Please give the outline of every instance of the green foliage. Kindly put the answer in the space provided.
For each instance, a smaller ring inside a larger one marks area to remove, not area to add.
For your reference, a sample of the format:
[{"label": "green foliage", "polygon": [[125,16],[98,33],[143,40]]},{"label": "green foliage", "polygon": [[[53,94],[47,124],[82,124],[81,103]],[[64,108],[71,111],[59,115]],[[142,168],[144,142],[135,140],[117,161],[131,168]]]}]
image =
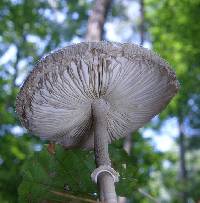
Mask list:
[{"label": "green foliage", "polygon": [[[19,136],[13,132],[13,128],[19,125],[15,112],[15,98],[19,89],[17,79],[32,69],[34,63],[42,56],[51,50],[65,45],[75,37],[83,39],[86,28],[88,12],[91,6],[91,1],[81,0],[73,0],[47,1],[39,0],[35,1],[25,0],[0,0],[0,7],[0,125],[0,203],[37,201],[44,200],[51,200],[51,202],[84,202],[78,198],[91,199],[96,199],[95,193],[97,189],[90,179],[90,174],[95,167],[93,154],[85,151],[71,150],[66,151],[58,146],[55,155],[49,155],[45,148],[40,152],[35,152],[35,144],[41,143],[38,139],[23,132]],[[200,73],[200,48],[199,44],[200,38],[200,28],[198,19],[200,19],[200,1],[178,0],[145,0],[146,17],[148,21],[150,34],[154,49],[170,62],[176,71],[181,87],[179,95],[171,102],[166,111],[161,114],[159,125],[169,116],[175,116],[182,122],[186,122],[191,129],[198,129],[200,125],[200,95],[200,87],[199,83]],[[140,134],[135,133],[132,138],[133,145],[129,157],[123,149],[122,139],[109,147],[113,166],[121,175],[120,182],[117,186],[117,193],[129,197],[131,202],[149,203],[153,199],[162,196],[160,189],[163,185],[170,197],[169,202],[178,202],[177,198],[181,187],[178,182],[178,175],[179,159],[173,152],[164,155],[154,150],[151,144],[151,140],[144,139]],[[192,131],[195,136],[186,138],[188,173],[188,192],[191,198],[197,201],[200,195],[199,189],[199,131]],[[115,18],[126,21],[128,17],[127,13],[123,12],[125,4],[118,2],[114,5],[110,15],[111,21]],[[1,57],[11,48],[15,49],[13,56],[3,62]],[[161,162],[166,159],[171,164],[167,167],[161,167]],[[142,194],[139,190],[145,191],[148,195]],[[157,130],[160,126],[152,126]],[[54,193],[50,190],[54,190],[60,193]],[[19,191],[20,197],[18,197],[17,190]],[[157,174],[162,175],[157,178]]]},{"label": "green foliage", "polygon": [[[41,142],[34,137],[27,136],[27,134],[22,131],[19,136],[13,131],[14,127],[19,127],[19,123],[15,111],[15,101],[17,93],[19,90],[18,85],[21,83],[28,71],[32,69],[33,65],[38,59],[49,51],[64,45],[63,43],[69,41],[75,36],[83,37],[86,28],[87,12],[90,6],[90,3],[85,1],[67,1],[63,0],[59,1],[47,1],[39,0],[35,1],[23,0],[1,0],[0,3],[0,84],[0,202],[17,202],[17,190],[18,186],[21,181],[20,171],[24,162],[35,150],[34,145]],[[76,20],[72,18],[73,12],[78,12],[78,16]],[[11,52],[8,50],[14,50]]]},{"label": "green foliage", "polygon": [[0,137],[0,195],[1,201],[6,200],[10,202],[16,202],[17,198],[17,190],[18,186],[21,181],[20,171],[21,167],[22,166],[24,161],[27,157],[28,156],[26,155],[31,153],[30,148],[30,137],[26,136],[22,137],[17,137],[12,135],[12,134],[7,133],[2,137]]},{"label": "green foliage", "polygon": [[149,29],[152,37],[153,45],[154,49],[166,59],[174,68],[177,74],[177,76],[180,82],[180,91],[176,98],[170,104],[168,110],[164,112],[165,116],[170,114],[174,116],[182,117],[187,115],[190,111],[191,107],[188,105],[188,101],[195,95],[199,95],[200,93],[199,79],[200,71],[200,62],[199,57],[200,53],[199,44],[195,42],[200,41],[200,27],[197,21],[200,17],[200,1],[198,0],[191,1],[165,0],[161,1],[153,0],[147,0],[148,6],[147,18],[149,21]]},{"label": "green foliage", "polygon": [[[19,188],[19,202],[25,202],[29,201],[33,202],[52,201],[57,201],[61,199],[66,201],[72,195],[78,198],[83,197],[95,200],[97,191],[96,184],[92,183],[90,175],[95,168],[94,157],[93,152],[80,150],[66,150],[59,146],[56,146],[56,153],[53,155],[48,152],[45,147],[41,152],[35,153],[33,157],[26,161],[21,172],[23,180]],[[159,168],[161,159],[161,154],[155,154],[149,144],[143,140],[139,134],[135,134],[132,139],[137,140],[136,146],[132,151],[130,156],[123,150],[122,141],[116,141],[109,149],[113,166],[120,174],[120,181],[116,186],[117,195],[129,197],[135,200],[147,199],[138,192],[139,188],[147,187],[149,181],[148,179],[151,173]],[[144,150],[144,154],[141,154],[141,146]],[[136,195],[133,196],[133,190]]]},{"label": "green foliage", "polygon": [[[199,117],[200,107],[200,57],[200,44],[196,42],[200,41],[200,24],[198,20],[200,17],[200,0],[195,0],[191,1],[187,0],[182,1],[176,0],[164,0],[160,1],[156,0],[146,0],[147,10],[146,17],[148,20],[151,37],[153,44],[153,48],[173,66],[177,74],[178,79],[180,82],[180,89],[179,93],[164,112],[160,116],[160,121],[164,121],[169,116],[177,117],[178,123],[184,127],[186,150],[187,148],[186,157],[186,166],[188,170],[188,182],[185,183],[189,198],[196,201],[200,195],[199,190],[194,188],[198,186],[199,168],[200,167],[192,168],[195,163],[190,161],[195,157],[196,150],[199,150],[199,137],[200,133],[199,129],[200,123]],[[179,160],[177,159],[175,164],[170,166],[167,170],[162,171],[163,179],[165,186],[170,194],[171,198],[170,202],[179,202],[178,195],[184,186],[181,186],[178,180],[180,178],[178,175]],[[172,185],[177,185],[176,190]],[[167,179],[164,177],[172,177]]]},{"label": "green foliage", "polygon": [[91,158],[91,154],[84,151],[76,150],[65,150],[62,148],[57,146],[55,155],[49,154],[46,148],[40,152],[35,154],[32,158],[26,161],[22,169],[23,181],[19,188],[19,192],[20,196],[19,198],[19,202],[25,202],[29,201],[34,202],[41,202],[45,200],[56,200],[56,198],[60,199],[61,198],[52,192],[55,192],[68,193],[81,196],[82,195],[92,196],[96,191],[94,184],[90,180],[90,174],[94,166],[94,162]]}]

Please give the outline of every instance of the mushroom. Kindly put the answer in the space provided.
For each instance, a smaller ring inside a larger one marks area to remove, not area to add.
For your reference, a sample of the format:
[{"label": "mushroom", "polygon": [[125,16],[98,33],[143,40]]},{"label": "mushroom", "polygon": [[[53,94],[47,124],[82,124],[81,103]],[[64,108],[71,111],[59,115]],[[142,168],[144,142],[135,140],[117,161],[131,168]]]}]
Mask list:
[{"label": "mushroom", "polygon": [[91,175],[93,180],[98,183],[100,190],[100,198],[102,202],[106,202],[113,203],[117,202],[114,183],[118,181],[119,174],[111,167],[111,162],[108,152],[108,144],[115,140],[123,137],[143,126],[153,117],[165,108],[173,96],[177,93],[179,85],[174,72],[170,68],[167,62],[162,59],[151,51],[133,44],[128,43],[96,42],[84,42],[63,48],[55,52],[48,55],[40,60],[27,78],[18,95],[16,105],[16,110],[22,123],[28,130],[44,139],[63,145],[66,148],[72,148],[79,147],[85,149],[94,149],[96,165],[97,167]]}]

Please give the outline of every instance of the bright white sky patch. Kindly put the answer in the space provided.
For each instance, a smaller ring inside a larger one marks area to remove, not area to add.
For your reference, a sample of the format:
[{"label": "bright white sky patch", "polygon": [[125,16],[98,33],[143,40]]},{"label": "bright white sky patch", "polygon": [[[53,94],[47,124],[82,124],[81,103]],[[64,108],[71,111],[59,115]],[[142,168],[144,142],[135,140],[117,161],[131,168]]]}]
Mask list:
[{"label": "bright white sky patch", "polygon": [[11,133],[17,136],[20,136],[24,134],[25,130],[25,129],[19,126],[14,126],[13,128],[12,126]]},{"label": "bright white sky patch", "polygon": [[157,150],[165,152],[171,150],[176,144],[175,139],[179,134],[177,119],[175,118],[169,118],[171,119],[167,119],[161,127],[160,131],[156,131],[149,128],[141,130],[144,137],[148,138],[152,138],[153,142],[153,144]]},{"label": "bright white sky patch", "polygon": [[15,58],[17,50],[15,45],[11,45],[8,49],[4,54],[4,55],[0,57],[0,65],[2,65],[8,63],[8,61],[14,58]]},{"label": "bright white sky patch", "polygon": [[83,40],[82,39],[78,37],[74,37],[71,42],[72,43],[79,43]]},{"label": "bright white sky patch", "polygon": [[41,151],[42,149],[42,145],[40,144],[35,144],[34,147],[34,151]]},{"label": "bright white sky patch", "polygon": [[117,26],[119,25],[115,25],[118,23],[109,22],[105,24],[106,35],[106,39],[109,41],[114,41],[121,42],[123,41],[121,37],[122,36],[119,36],[116,32],[116,26]]},{"label": "bright white sky patch", "polygon": [[173,138],[175,138],[179,135],[179,131],[177,118],[169,118],[171,119],[167,119],[164,123],[161,128],[161,134],[164,135],[169,135]]},{"label": "bright white sky patch", "polygon": [[145,129],[142,134],[143,134],[144,137],[148,138],[152,138],[153,142],[153,144],[157,150],[162,151],[167,151],[171,149],[174,144],[173,138],[168,135],[163,135],[156,132],[151,129]]},{"label": "bright white sky patch", "polygon": [[16,85],[20,86],[22,84],[26,77],[27,76],[28,68],[26,68],[30,65],[27,63],[27,60],[21,60],[18,64],[18,69],[20,73],[17,78],[15,82],[16,82]]},{"label": "bright white sky patch", "polygon": [[41,9],[39,10],[40,14],[44,16],[52,21],[55,21],[60,24],[64,22],[66,15],[65,17],[65,13],[63,13],[60,11],[56,9],[55,8],[52,12],[52,9]]}]

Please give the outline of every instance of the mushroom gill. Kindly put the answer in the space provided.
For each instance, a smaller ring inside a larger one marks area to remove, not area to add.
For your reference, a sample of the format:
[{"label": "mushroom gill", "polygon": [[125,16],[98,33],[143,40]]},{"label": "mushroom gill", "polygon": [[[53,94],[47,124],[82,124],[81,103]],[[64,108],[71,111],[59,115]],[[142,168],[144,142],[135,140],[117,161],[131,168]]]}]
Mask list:
[{"label": "mushroom gill", "polygon": [[133,44],[127,44],[104,42],[85,42],[61,49],[42,58],[37,64],[26,80],[17,98],[16,109],[22,123],[30,131],[44,139],[57,142],[67,148],[72,147],[94,148],[94,143],[93,120],[95,116],[92,108],[93,104],[103,100],[105,113],[105,127],[107,131],[108,142],[125,136],[141,127],[165,107],[176,93],[178,89],[178,83],[174,73],[166,62],[157,55],[148,50]]}]

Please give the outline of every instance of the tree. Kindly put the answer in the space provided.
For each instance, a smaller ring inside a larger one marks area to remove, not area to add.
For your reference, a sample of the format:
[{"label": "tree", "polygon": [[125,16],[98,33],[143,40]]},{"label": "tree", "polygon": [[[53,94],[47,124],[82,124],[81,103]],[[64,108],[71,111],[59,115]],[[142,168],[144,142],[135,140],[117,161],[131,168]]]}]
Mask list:
[{"label": "tree", "polygon": [[87,31],[86,36],[86,40],[91,41],[98,41],[102,40],[103,36],[103,30],[104,24],[106,20],[109,9],[110,5],[111,7],[112,0],[96,0],[91,14],[88,21]]},{"label": "tree", "polygon": [[[74,35],[81,37],[85,32],[84,25],[87,21],[87,11],[90,6],[87,2],[81,3],[82,2],[77,3],[74,1],[60,1],[56,3],[52,3],[52,1],[30,1],[26,0],[18,1],[12,1],[2,0],[0,3],[0,17],[1,21],[0,28],[0,53],[1,57],[0,68],[0,144],[0,163],[1,167],[0,172],[0,202],[17,202],[17,188],[21,181],[20,171],[25,159],[29,157],[40,146],[40,141],[34,137],[31,137],[19,127],[19,123],[16,117],[15,110],[15,99],[19,88],[18,88],[27,72],[31,70],[32,66],[43,54],[60,46],[64,42],[71,40]],[[64,9],[67,7],[70,8],[68,12]],[[75,22],[73,18],[78,18]]]},{"label": "tree", "polygon": [[[186,122],[192,109],[191,105],[188,104],[192,101],[194,97],[199,97],[200,90],[198,83],[200,61],[199,60],[199,45],[195,42],[200,40],[199,29],[199,23],[195,20],[199,18],[199,10],[200,2],[196,0],[192,2],[171,0],[169,1],[164,0],[160,1],[149,0],[149,11],[148,16],[150,23],[149,28],[152,38],[153,45],[155,49],[175,67],[181,86],[180,92],[174,101],[169,106],[168,110],[163,114],[161,118],[166,118],[168,115],[177,117],[178,122],[179,134],[178,140],[180,151],[180,179],[182,187],[181,188],[181,201],[186,203],[189,196],[192,197],[192,194],[188,194],[188,181],[186,158],[186,135],[185,128],[189,126]],[[193,120],[197,120],[194,116],[189,118]]]},{"label": "tree", "polygon": [[[97,191],[90,179],[88,171],[92,167],[91,154],[83,152],[71,151],[66,155],[66,151],[60,148],[56,149],[56,155],[49,154],[44,144],[34,137],[29,135],[20,128],[20,134],[16,134],[16,129],[19,129],[19,123],[16,117],[14,107],[15,98],[22,80],[29,70],[31,70],[34,63],[39,58],[51,50],[65,45],[72,41],[82,40],[86,32],[88,15],[88,11],[91,7],[91,1],[75,1],[71,0],[67,1],[42,1],[44,0],[32,1],[25,0],[19,1],[12,1],[2,0],[0,3],[0,17],[1,21],[0,28],[0,54],[5,58],[6,53],[14,56],[8,60],[0,58],[0,160],[0,202],[4,203],[9,202],[27,202],[27,197],[37,202],[38,198],[45,200],[48,196],[51,189],[58,189],[57,193],[51,194],[50,201],[56,201],[55,199],[62,201],[76,201],[83,202],[86,197],[91,200],[96,199],[95,192]],[[130,151],[130,157],[122,149],[123,141],[121,140],[113,144],[110,149],[114,163],[121,174],[121,181],[117,186],[117,192],[135,202],[148,203],[150,194],[156,200],[159,195],[158,190],[159,186],[155,186],[155,179],[154,174],[161,169],[161,161],[166,157],[151,146],[151,140],[143,138],[140,133],[135,133],[131,138],[134,145]],[[154,41],[158,51],[175,65],[179,64],[178,72],[184,83],[188,79],[187,74],[191,75],[188,81],[188,88],[196,84],[192,77],[196,78],[199,72],[197,68],[199,63],[198,54],[198,46],[196,42],[198,34],[193,30],[198,30],[198,23],[191,25],[192,33],[196,33],[194,39],[192,39],[193,35],[187,38],[183,35],[191,35],[190,31],[184,33],[189,22],[198,17],[198,13],[195,9],[195,3],[198,9],[198,4],[196,0],[190,5],[176,1],[179,6],[177,16],[183,9],[184,13],[181,18],[173,19],[175,21],[182,21],[185,14],[187,21],[180,32],[174,24],[170,34],[169,34],[162,39],[162,34],[166,33],[165,28],[166,23],[172,21],[170,14],[167,19],[164,10],[161,9],[161,13],[156,13],[155,19],[162,20],[158,34],[154,33],[156,27],[153,23],[151,32],[153,37],[158,37],[158,41]],[[192,90],[190,95],[187,91],[183,90],[187,95],[182,94],[183,99],[178,97],[172,104],[166,113],[161,117],[166,118],[165,114],[177,115],[177,105],[178,100],[182,101],[180,110],[184,112],[184,119],[187,112],[192,109],[191,103],[195,100],[195,105],[199,106],[197,90]],[[113,19],[128,20],[124,8],[124,3],[119,1],[112,5],[111,12],[108,13],[108,18]],[[108,4],[103,4],[105,5],[101,11],[101,15],[96,15],[101,22],[96,24],[98,27],[98,38],[104,34],[102,30],[108,10]],[[175,60],[173,55],[169,54],[164,50],[172,50],[168,43],[164,40],[169,36],[173,45],[173,53],[183,49],[183,52]],[[59,155],[64,158],[64,154],[67,157],[72,157],[70,163],[65,160],[64,166],[69,170],[63,171],[63,163],[52,162]],[[83,177],[76,175],[74,179],[66,183],[66,177],[70,178],[69,173],[78,172],[75,174],[81,174],[83,169]],[[190,122],[194,129],[198,126],[195,119],[196,111],[194,111],[191,116]],[[80,168],[70,167],[71,163],[81,162],[86,157],[86,163],[83,163]],[[194,196],[194,187],[198,187],[198,181],[196,181],[194,185],[190,187],[188,193]],[[189,167],[188,174],[194,180],[199,180],[196,175],[191,175]],[[187,43],[186,50],[182,48],[189,38],[192,45]],[[188,63],[192,71],[185,71]],[[145,15],[151,12],[145,7]],[[173,10],[169,4],[166,10]],[[188,14],[195,15],[188,20]],[[176,191],[174,187],[175,184],[171,184],[173,191]],[[40,184],[29,180],[38,180]],[[157,11],[157,4],[152,10]],[[195,195],[196,200],[198,196],[198,190]],[[163,43],[165,47],[158,47]],[[190,161],[194,160],[195,156],[192,157]],[[88,192],[93,194],[88,197]],[[178,36],[179,41],[174,40]],[[191,47],[195,48],[191,53]],[[60,175],[55,176],[56,171]],[[20,193],[18,198],[17,189]],[[53,163],[48,165],[43,163]],[[192,99],[189,103],[188,98]],[[86,169],[82,166],[87,165]],[[182,33],[183,42],[180,33]],[[183,67],[184,72],[181,73]],[[195,124],[191,123],[195,120]],[[170,37],[173,36],[173,41]]]}]

